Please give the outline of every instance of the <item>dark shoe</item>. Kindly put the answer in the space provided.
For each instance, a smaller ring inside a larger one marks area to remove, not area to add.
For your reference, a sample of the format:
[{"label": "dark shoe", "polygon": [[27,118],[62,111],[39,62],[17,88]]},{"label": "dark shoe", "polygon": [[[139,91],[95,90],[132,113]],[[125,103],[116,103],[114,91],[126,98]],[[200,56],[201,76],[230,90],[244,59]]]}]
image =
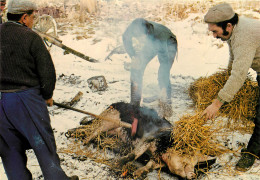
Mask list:
[{"label": "dark shoe", "polygon": [[68,178],[71,180],[79,180],[79,177],[75,175],[72,176]]},{"label": "dark shoe", "polygon": [[236,165],[236,170],[244,172],[250,169],[253,165],[255,161],[256,157],[253,155],[247,152],[242,152],[242,156]]}]

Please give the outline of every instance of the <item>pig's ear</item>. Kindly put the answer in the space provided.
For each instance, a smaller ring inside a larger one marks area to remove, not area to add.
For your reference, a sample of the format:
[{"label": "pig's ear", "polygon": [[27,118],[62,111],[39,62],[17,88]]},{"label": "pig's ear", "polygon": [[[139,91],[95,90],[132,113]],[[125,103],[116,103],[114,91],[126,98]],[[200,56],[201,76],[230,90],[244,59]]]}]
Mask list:
[{"label": "pig's ear", "polygon": [[200,155],[198,158],[198,162],[202,162],[209,161],[217,158],[215,157],[213,157],[205,155]]}]

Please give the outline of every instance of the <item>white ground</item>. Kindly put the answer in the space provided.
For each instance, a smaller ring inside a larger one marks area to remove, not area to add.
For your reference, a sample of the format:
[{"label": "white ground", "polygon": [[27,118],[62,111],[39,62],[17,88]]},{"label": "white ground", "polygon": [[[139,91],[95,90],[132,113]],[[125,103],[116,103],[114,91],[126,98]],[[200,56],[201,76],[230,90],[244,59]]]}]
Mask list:
[{"label": "white ground", "polygon": [[[84,110],[97,114],[101,113],[105,109],[111,104],[115,102],[122,101],[129,102],[130,90],[130,73],[125,68],[130,61],[129,57],[125,54],[115,54],[111,57],[112,61],[104,61],[105,58],[113,48],[117,47],[122,44],[121,35],[128,24],[136,17],[143,17],[155,21],[160,18],[158,22],[163,24],[170,28],[177,37],[179,44],[178,46],[179,50],[178,58],[174,63],[171,72],[171,81],[173,90],[172,94],[173,108],[175,114],[169,119],[172,123],[176,121],[185,114],[193,112],[191,107],[192,103],[187,93],[188,85],[198,77],[209,75],[217,71],[219,67],[226,67],[228,62],[228,48],[227,44],[215,39],[207,34],[207,25],[202,22],[204,13],[189,14],[188,18],[182,20],[172,16],[172,18],[165,15],[161,5],[164,1],[121,1],[102,2],[101,5],[103,5],[99,14],[99,20],[93,24],[81,24],[81,26],[76,22],[72,29],[66,28],[67,35],[59,36],[64,44],[100,61],[99,63],[90,63],[71,54],[67,55],[63,55],[63,50],[57,47],[53,46],[50,51],[56,68],[57,76],[57,83],[53,98],[58,102],[70,101],[79,91],[83,92],[83,97],[75,107]],[[62,167],[68,175],[76,174],[82,179],[117,179],[111,176],[107,166],[102,164],[97,163],[90,159],[82,162],[72,158],[69,154],[58,153],[62,161]],[[80,121],[85,115],[73,111],[60,109],[54,106],[49,108],[52,124],[55,134],[58,150],[67,146],[68,142],[64,134],[67,130],[78,126]],[[201,177],[201,179],[238,179],[236,180],[260,179],[260,160],[256,161],[253,168],[249,171],[244,173],[238,172],[234,174],[227,173],[223,165],[228,162],[232,170],[239,157],[227,154],[217,159],[216,165],[208,176]],[[157,84],[157,74],[159,62],[156,57],[147,67],[144,77],[144,82],[143,97],[149,97],[156,96],[159,91]],[[87,82],[88,78],[100,75],[104,75],[108,84],[108,89],[103,92],[92,92],[89,88]],[[34,179],[43,179],[39,165],[33,151],[28,151],[28,167],[33,174]],[[251,135],[237,132],[233,132],[228,139],[228,147],[237,148],[237,142],[247,143]],[[92,38],[78,40],[76,37],[78,33],[92,27],[96,33],[88,35]],[[246,11],[242,8],[235,10],[241,14],[250,14],[255,17],[260,17],[260,14],[251,10]],[[0,180],[6,180],[7,179],[0,159]],[[147,179],[159,179],[157,171],[148,174]],[[142,105],[157,109],[157,102],[151,103],[143,103]],[[161,179],[176,179],[162,172]],[[68,23],[61,23],[58,28],[65,26],[69,26]],[[239,6],[240,4],[235,2],[233,5]],[[203,2],[209,6],[206,1]],[[63,73],[63,77],[59,78]],[[259,9],[259,6],[254,8]]]}]

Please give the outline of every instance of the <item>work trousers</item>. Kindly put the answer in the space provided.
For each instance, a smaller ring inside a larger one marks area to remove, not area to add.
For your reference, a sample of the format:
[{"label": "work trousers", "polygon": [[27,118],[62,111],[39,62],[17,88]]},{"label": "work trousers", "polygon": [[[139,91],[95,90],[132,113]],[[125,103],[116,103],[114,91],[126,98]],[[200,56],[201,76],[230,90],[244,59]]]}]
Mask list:
[{"label": "work trousers", "polygon": [[[258,104],[256,108],[256,116],[254,120],[255,126],[253,133],[249,141],[247,148],[248,151],[254,154],[259,157],[260,155],[260,96],[258,99]],[[259,90],[260,93],[260,77],[258,74],[257,79]]]},{"label": "work trousers", "polygon": [[37,158],[45,180],[65,180],[69,179],[60,166],[60,161],[56,151],[56,145],[53,132],[51,126],[47,107],[44,100],[40,94],[39,88],[33,88],[22,91],[9,93],[1,93],[0,104],[0,153],[5,171],[9,180],[32,180],[32,175],[26,166],[27,162],[26,149],[33,149]]},{"label": "work trousers", "polygon": [[170,75],[170,71],[176,55],[177,53],[177,42],[175,38],[170,38],[167,42],[167,50],[162,53],[154,50],[149,43],[143,47],[143,48],[136,56],[135,63],[132,59],[131,68],[131,74],[130,78],[131,84],[131,104],[135,105],[140,106],[140,104],[142,93],[143,77],[145,69],[148,63],[158,54],[158,58],[160,65],[158,72],[158,81],[160,89],[160,90],[165,89],[166,89],[166,93],[167,99],[169,104],[171,104],[171,90]]}]

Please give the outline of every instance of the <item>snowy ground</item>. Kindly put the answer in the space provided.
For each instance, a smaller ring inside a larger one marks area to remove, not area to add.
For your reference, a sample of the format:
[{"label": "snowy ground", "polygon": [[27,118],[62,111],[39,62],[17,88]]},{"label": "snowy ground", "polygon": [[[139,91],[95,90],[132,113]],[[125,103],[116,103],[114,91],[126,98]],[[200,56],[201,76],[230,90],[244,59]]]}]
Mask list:
[{"label": "snowy ground", "polygon": [[[60,23],[58,29],[65,31],[65,35],[58,35],[64,44],[81,52],[89,56],[99,60],[99,63],[90,63],[71,54],[63,55],[63,50],[57,47],[53,46],[50,51],[56,68],[57,78],[56,88],[54,94],[54,100],[58,102],[70,101],[79,91],[83,92],[83,96],[75,107],[84,110],[97,114],[101,113],[105,109],[111,104],[115,102],[122,101],[129,102],[130,98],[130,72],[126,69],[130,60],[127,54],[115,54],[111,56],[111,60],[103,61],[113,48],[122,45],[121,35],[126,27],[134,18],[141,17],[156,21],[163,24],[170,28],[177,37],[179,51],[178,58],[174,63],[171,72],[172,96],[174,115],[168,120],[173,123],[185,114],[193,112],[192,103],[187,93],[190,83],[199,77],[209,75],[217,71],[219,67],[226,67],[228,62],[228,48],[227,44],[215,39],[208,34],[207,25],[202,22],[204,13],[189,13],[188,18],[183,19],[167,16],[161,5],[164,1],[117,1],[113,1],[103,2],[98,20],[83,24],[64,22]],[[118,179],[110,175],[108,166],[95,162],[90,159],[83,161],[79,161],[69,154],[59,153],[61,159],[62,167],[68,175],[77,175],[82,179]],[[66,148],[69,143],[63,133],[70,129],[79,126],[79,122],[85,115],[73,111],[61,109],[54,106],[49,108],[52,126],[54,130],[58,149]],[[230,153],[218,158],[216,163],[210,173],[206,176],[200,177],[200,179],[233,179],[246,180],[250,179],[255,180],[260,179],[260,160],[256,161],[253,168],[249,171],[244,173],[236,172],[231,174],[227,172],[224,165],[229,163],[231,170],[239,158]],[[159,91],[157,84],[157,74],[159,63],[156,57],[147,67],[144,77],[144,85],[143,94],[144,98],[149,97],[156,96]],[[87,81],[89,77],[104,75],[108,84],[108,90],[101,92],[93,92],[89,89]],[[34,179],[43,179],[37,159],[32,151],[28,151],[28,167],[33,174]],[[237,148],[237,142],[246,144],[251,136],[250,134],[242,134],[238,132],[232,132],[229,137],[229,147]],[[253,17],[260,18],[259,11],[247,10],[241,8],[236,10],[241,14],[249,14]],[[152,180],[159,179],[157,171],[150,172],[146,179]],[[93,29],[93,34],[87,34],[90,38],[79,39],[79,35],[86,31],[89,32],[89,29]],[[4,170],[0,159],[0,180],[7,180]],[[179,179],[163,172],[160,176],[161,179]],[[157,109],[157,102],[148,103],[143,102],[142,106],[145,106]],[[232,4],[237,7],[237,3]],[[254,8],[259,10],[259,6]],[[204,1],[210,8],[210,5]]]}]

